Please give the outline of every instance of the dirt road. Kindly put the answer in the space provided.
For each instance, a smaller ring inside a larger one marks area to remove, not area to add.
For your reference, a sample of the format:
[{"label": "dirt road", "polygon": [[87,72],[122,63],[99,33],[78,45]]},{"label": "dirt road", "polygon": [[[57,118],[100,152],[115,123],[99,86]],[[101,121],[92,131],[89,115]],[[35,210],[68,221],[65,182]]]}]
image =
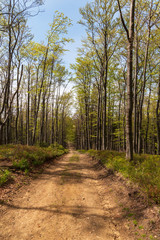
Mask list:
[{"label": "dirt road", "polygon": [[128,221],[124,216],[120,202],[116,197],[116,194],[113,187],[103,183],[104,175],[103,169],[96,170],[95,162],[85,155],[71,152],[50,165],[42,174],[38,179],[33,180],[29,186],[25,186],[17,195],[13,200],[11,204],[5,203],[3,206],[3,213],[0,220],[0,240],[37,240],[41,239],[46,240],[112,240],[116,239],[121,240],[126,240],[139,239],[132,237],[135,235],[128,226]]}]

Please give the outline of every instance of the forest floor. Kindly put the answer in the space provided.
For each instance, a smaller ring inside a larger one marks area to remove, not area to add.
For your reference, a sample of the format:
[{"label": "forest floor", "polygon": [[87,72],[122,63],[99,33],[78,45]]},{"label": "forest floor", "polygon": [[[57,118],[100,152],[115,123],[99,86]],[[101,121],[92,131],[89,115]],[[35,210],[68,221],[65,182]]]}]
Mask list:
[{"label": "forest floor", "polygon": [[101,166],[98,162],[85,154],[78,153],[71,150],[68,154],[45,165],[43,172],[37,175],[36,178],[29,181],[16,191],[13,191],[14,185],[10,188],[7,184],[0,193],[3,197],[0,202],[0,240],[96,240],[100,239],[107,240],[121,240],[160,239],[160,216],[159,207],[155,205],[148,205],[147,199],[139,192],[138,188],[129,183],[118,174],[114,174]]}]

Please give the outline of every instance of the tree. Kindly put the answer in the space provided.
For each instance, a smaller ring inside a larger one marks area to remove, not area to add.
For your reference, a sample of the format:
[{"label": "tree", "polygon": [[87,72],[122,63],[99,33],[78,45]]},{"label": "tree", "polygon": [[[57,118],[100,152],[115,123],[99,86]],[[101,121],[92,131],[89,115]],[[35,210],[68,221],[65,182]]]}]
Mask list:
[{"label": "tree", "polygon": [[134,31],[134,25],[135,5],[136,0],[131,0],[130,3],[130,11],[129,26],[129,30],[127,27],[124,20],[119,0],[117,0],[120,14],[121,20],[121,21],[126,32],[128,44],[128,48],[127,67],[127,100],[126,119],[126,158],[130,160],[133,160],[133,146],[132,121],[133,101],[133,88],[132,90],[133,82],[133,51]]},{"label": "tree", "polygon": [[[99,88],[98,92],[99,96],[98,101],[99,102],[98,107],[97,130],[97,149],[101,149],[101,129],[100,118],[101,120],[100,111],[101,106],[103,110],[102,117],[102,150],[106,149],[107,145],[107,138],[106,140],[107,132],[107,126],[106,122],[107,118],[107,91],[108,73],[109,63],[114,54],[119,41],[119,37],[116,37],[116,30],[115,30],[117,23],[115,19],[115,15],[117,11],[115,5],[115,1],[100,0],[102,1],[95,0],[94,2],[88,4],[83,8],[79,10],[83,18],[83,20],[79,22],[87,27],[87,40],[86,44],[88,44],[94,53],[93,59],[100,74],[100,82],[98,88]],[[102,100],[102,105],[100,104]]]},{"label": "tree", "polygon": [[6,62],[6,74],[1,97],[3,99],[0,111],[0,130],[2,136],[2,127],[7,124],[6,131],[6,143],[10,142],[8,138],[10,136],[9,132],[9,116],[11,112],[12,105],[15,97],[18,93],[23,73],[23,65],[20,71],[16,70],[20,72],[20,78],[17,74],[19,80],[17,83],[17,87],[13,93],[11,92],[12,86],[13,67],[14,54],[18,48],[19,50],[20,42],[22,45],[22,36],[24,32],[24,29],[27,29],[26,24],[26,20],[29,15],[32,8],[38,7],[43,3],[40,1],[21,1],[19,0],[15,2],[15,0],[8,0],[6,1],[2,1],[0,6],[1,10],[0,19],[1,17],[0,26],[0,31],[3,32],[3,51],[6,51],[6,58],[4,54],[2,57]]}]

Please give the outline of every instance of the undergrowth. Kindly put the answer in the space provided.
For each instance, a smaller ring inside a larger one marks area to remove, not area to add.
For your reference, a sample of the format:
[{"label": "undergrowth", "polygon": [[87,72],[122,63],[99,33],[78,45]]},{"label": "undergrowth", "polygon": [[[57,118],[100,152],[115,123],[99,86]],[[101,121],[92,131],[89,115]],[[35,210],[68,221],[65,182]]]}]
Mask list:
[{"label": "undergrowth", "polygon": [[76,151],[78,151],[78,152],[83,154],[87,152],[87,150],[81,149]]},{"label": "undergrowth", "polygon": [[[0,162],[5,160],[10,163],[11,167],[11,169],[18,169],[27,173],[37,166],[42,164],[46,161],[52,159],[53,159],[64,154],[68,152],[68,150],[64,149],[64,147],[56,143],[57,144],[53,144],[48,147],[33,146],[19,145],[4,145],[0,146]],[[11,175],[11,173],[9,170],[9,166],[7,170],[5,170],[2,168],[0,168],[0,185],[1,185],[6,182],[7,182]]]},{"label": "undergrowth", "polygon": [[76,154],[74,154],[74,155],[70,157],[69,161],[72,162],[78,162],[79,160],[79,156]]},{"label": "undergrowth", "polygon": [[114,151],[102,151],[90,150],[87,152],[90,156],[94,156],[97,159],[101,161],[108,169],[122,173],[123,176],[130,179],[134,182],[138,183],[141,188],[146,192],[148,196],[154,200],[157,204],[160,204],[160,156],[154,155],[150,155],[144,154],[140,155],[136,154],[134,156],[134,160],[133,162],[127,161],[125,157],[125,153],[121,153]]},{"label": "undergrowth", "polygon": [[7,182],[7,181],[11,179],[11,172],[8,170],[4,170],[0,169],[0,186]]}]

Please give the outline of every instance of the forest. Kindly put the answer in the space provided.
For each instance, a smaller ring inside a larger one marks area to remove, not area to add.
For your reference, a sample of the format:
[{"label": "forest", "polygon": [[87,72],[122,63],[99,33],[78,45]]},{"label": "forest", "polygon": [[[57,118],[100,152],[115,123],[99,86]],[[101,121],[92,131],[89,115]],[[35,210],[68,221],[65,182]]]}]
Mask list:
[{"label": "forest", "polygon": [[[86,4],[86,6],[80,9],[81,19],[79,23],[86,28],[86,36],[82,41],[82,47],[78,49],[78,56],[70,69],[66,69],[62,61],[66,43],[74,41],[67,36],[68,28],[72,26],[72,21],[62,13],[55,12],[53,20],[47,33],[47,38],[45,42],[41,43],[34,42],[33,37],[27,25],[27,19],[33,15],[33,8],[37,15],[42,1],[21,1],[10,0],[1,2],[0,29],[1,58],[0,67],[0,143],[5,144],[48,145],[56,142],[66,147],[69,141],[78,149],[89,149],[126,151],[127,159],[133,159],[133,153],[160,154],[160,69],[159,65],[160,43],[160,6],[159,1],[152,0],[144,1],[116,1],[96,0]],[[72,90],[66,91],[68,84],[73,84]]]},{"label": "forest", "polygon": [[[77,53],[75,59],[67,66],[64,55],[69,51],[68,46],[74,46],[75,39],[70,34],[70,30],[76,23],[61,11],[54,11],[43,41],[36,41],[29,25],[29,20],[34,18],[43,12],[44,0],[0,0],[0,217],[0,240],[56,239],[91,240],[96,239],[113,240],[117,239],[156,240],[160,239],[160,82],[160,1],[154,0],[84,0],[85,5],[79,8],[80,19],[76,24],[84,29],[85,33],[79,41],[78,49],[71,49]],[[73,12],[78,1],[64,0]],[[46,4],[51,4],[50,0],[46,0]],[[61,4],[60,0],[52,4]]]}]

